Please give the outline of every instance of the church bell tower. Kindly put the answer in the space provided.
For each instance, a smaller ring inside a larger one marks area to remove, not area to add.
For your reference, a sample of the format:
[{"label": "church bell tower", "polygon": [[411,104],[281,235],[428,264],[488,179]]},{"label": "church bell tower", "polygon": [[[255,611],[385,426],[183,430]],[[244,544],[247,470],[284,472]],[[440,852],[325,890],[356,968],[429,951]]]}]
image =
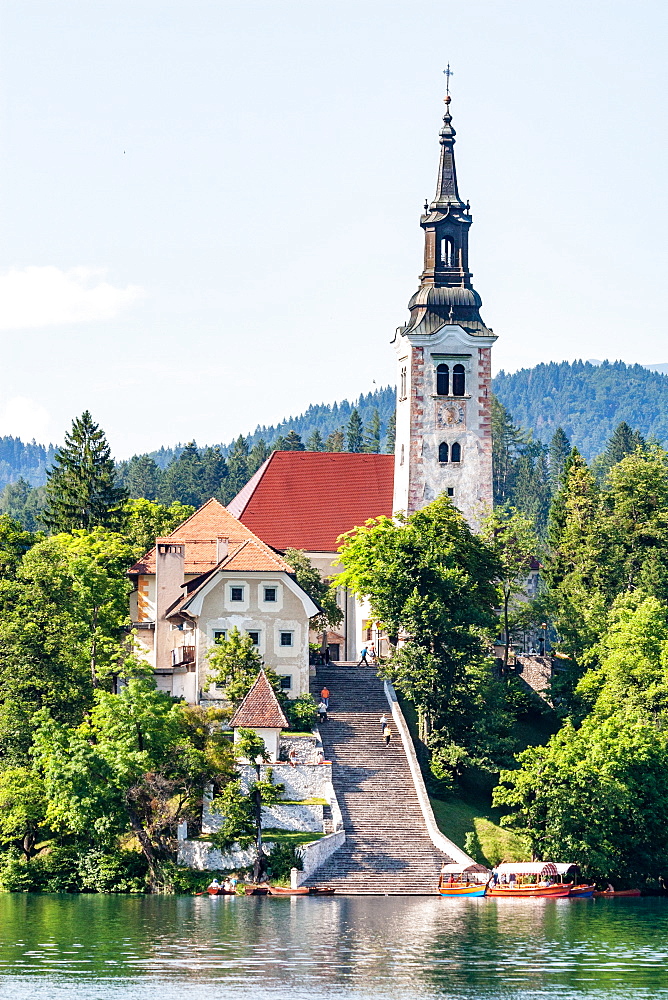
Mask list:
[{"label": "church bell tower", "polygon": [[491,376],[491,349],[496,337],[480,317],[481,298],[472,286],[469,264],[468,236],[472,220],[469,204],[459,197],[454,154],[455,133],[450,112],[449,88],[445,98],[446,110],[440,135],[440,161],[435,198],[426,206],[419,222],[425,234],[424,265],[418,289],[409,302],[410,317],[406,325],[397,329],[393,342],[398,360],[394,492],[393,510],[414,513],[445,491],[474,528],[492,501]]}]

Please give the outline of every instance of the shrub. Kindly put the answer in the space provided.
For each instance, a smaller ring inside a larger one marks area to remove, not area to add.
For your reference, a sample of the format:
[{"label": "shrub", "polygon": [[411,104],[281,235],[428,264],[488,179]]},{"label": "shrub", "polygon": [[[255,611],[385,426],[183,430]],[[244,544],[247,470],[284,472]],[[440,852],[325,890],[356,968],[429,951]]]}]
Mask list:
[{"label": "shrub", "polygon": [[145,858],[136,851],[122,850],[111,852],[104,852],[100,850],[91,850],[82,854],[79,859],[79,867],[82,891],[105,893],[136,893],[145,892],[147,887],[147,866]]},{"label": "shrub", "polygon": [[307,694],[294,699],[286,699],[284,707],[291,729],[298,731],[308,731],[316,724],[318,712],[317,709],[317,703],[311,695]]},{"label": "shrub", "polygon": [[267,868],[271,878],[278,881],[285,881],[290,879],[291,870],[293,867],[299,870],[303,870],[303,852],[300,848],[288,843],[284,844],[278,843],[273,846],[267,861]]}]

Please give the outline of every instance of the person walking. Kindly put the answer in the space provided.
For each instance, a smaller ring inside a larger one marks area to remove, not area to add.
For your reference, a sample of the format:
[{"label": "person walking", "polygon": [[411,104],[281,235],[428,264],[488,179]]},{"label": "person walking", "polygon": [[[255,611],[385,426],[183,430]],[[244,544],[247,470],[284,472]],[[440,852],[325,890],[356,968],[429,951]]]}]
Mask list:
[{"label": "person walking", "polygon": [[377,661],[376,651],[373,641],[368,648],[368,654],[370,658],[372,664],[376,665]]},{"label": "person walking", "polygon": [[360,655],[360,659],[357,666],[362,666],[360,665],[368,666],[368,650],[366,645],[362,647]]},{"label": "person walking", "polygon": [[322,723],[327,722],[327,715],[328,707],[322,699],[318,706],[318,712],[319,722]]},{"label": "person walking", "polygon": [[385,743],[385,747],[388,748],[390,744],[392,733],[390,726],[386,724],[383,729],[383,736]]},{"label": "person walking", "polygon": [[321,697],[321,701],[323,701],[328,709],[329,703],[330,692],[326,686],[324,686],[320,693]]},{"label": "person walking", "polygon": [[381,734],[383,734],[385,726],[388,724],[388,719],[384,712],[379,721],[381,730]]}]

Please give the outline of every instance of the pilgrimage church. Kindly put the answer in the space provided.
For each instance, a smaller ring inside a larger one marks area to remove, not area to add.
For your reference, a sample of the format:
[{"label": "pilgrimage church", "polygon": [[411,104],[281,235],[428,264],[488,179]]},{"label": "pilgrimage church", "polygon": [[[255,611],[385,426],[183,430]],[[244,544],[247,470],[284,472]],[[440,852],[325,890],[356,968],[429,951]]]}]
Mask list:
[{"label": "pilgrimage church", "polygon": [[[413,513],[445,491],[474,528],[492,501],[491,350],[496,337],[480,316],[481,299],[470,281],[468,236],[472,221],[470,206],[459,195],[454,153],[455,137],[448,94],[439,140],[440,154],[435,196],[419,220],[424,233],[424,261],[418,289],[409,300],[409,322],[396,329],[392,342],[397,359],[396,455],[275,451],[227,507],[212,499],[135,564],[129,574],[135,585],[130,611],[140,646],[156,673],[160,687],[193,703],[216,695],[207,694],[206,653],[215,640],[235,626],[250,635],[257,649],[280,676],[285,692],[293,698],[308,691],[309,621],[319,610],[297,584],[283,553],[290,547],[303,550],[325,579],[336,575],[337,537],[371,518],[400,512]],[[326,638],[332,660],[355,661],[363,642],[379,639],[367,609],[342,588],[338,594],[344,622]]]}]

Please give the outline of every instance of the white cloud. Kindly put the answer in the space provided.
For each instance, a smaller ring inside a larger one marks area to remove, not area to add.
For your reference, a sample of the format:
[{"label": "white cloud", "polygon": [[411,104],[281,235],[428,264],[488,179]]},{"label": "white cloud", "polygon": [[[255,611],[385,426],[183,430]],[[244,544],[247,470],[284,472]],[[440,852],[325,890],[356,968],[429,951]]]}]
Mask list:
[{"label": "white cloud", "polygon": [[124,288],[115,287],[104,279],[107,270],[84,267],[63,270],[54,266],[29,266],[23,269],[13,268],[0,275],[0,330],[21,329],[54,325],[112,319],[122,310],[143,296],[144,292],[140,286],[129,285]]},{"label": "white cloud", "polygon": [[38,443],[48,443],[47,439],[50,416],[47,410],[41,405],[26,397],[17,396],[8,400],[0,411],[0,436],[9,435],[19,437],[25,442],[35,439]]}]

